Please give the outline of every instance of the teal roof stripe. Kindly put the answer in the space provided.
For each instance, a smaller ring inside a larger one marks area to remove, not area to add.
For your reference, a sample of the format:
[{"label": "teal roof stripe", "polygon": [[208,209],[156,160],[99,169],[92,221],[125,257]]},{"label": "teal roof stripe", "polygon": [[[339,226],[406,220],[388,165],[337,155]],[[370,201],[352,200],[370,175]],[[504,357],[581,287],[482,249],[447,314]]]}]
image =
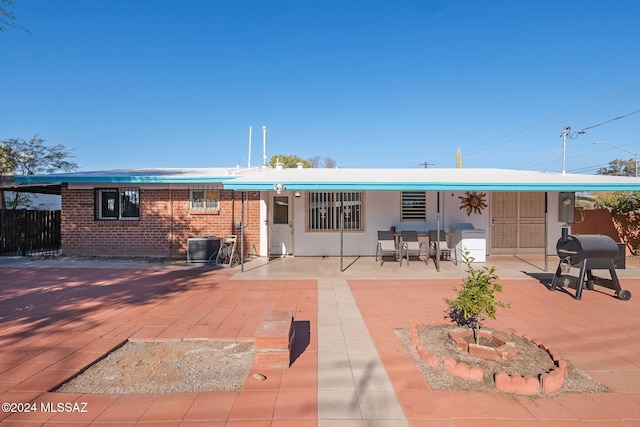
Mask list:
[{"label": "teal roof stripe", "polygon": [[[613,184],[577,183],[573,184],[567,183],[532,183],[528,184],[522,183],[474,183],[470,182],[458,183],[327,183],[286,183],[278,182],[284,186],[284,190],[317,191],[325,190],[330,191],[443,191],[447,190],[454,191],[640,191],[640,184]],[[224,188],[240,191],[265,191],[274,190],[274,184],[254,183],[240,183],[232,181],[224,182]]]},{"label": "teal roof stripe", "polygon": [[14,176],[15,182],[30,183],[54,182],[71,183],[218,183],[238,177],[229,173],[233,168],[187,169],[165,168],[158,168],[154,169],[129,169],[98,171],[79,172],[39,175]]},{"label": "teal roof stripe", "polygon": [[175,183],[198,184],[221,183],[225,189],[245,191],[272,191],[275,184],[282,184],[286,190],[335,191],[413,191],[591,191],[640,190],[640,179],[632,177],[551,173],[502,169],[457,169],[453,168],[407,169],[336,169],[313,168],[307,169],[261,169],[209,168],[131,169],[24,176],[14,176],[15,181],[19,183],[155,183],[164,184]]}]

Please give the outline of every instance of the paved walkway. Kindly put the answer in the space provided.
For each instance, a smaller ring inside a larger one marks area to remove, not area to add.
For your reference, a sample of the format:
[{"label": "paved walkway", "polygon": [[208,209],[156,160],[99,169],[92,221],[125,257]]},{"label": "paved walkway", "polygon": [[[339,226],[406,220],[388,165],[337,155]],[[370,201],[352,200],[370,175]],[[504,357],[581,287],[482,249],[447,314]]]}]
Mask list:
[{"label": "paved walkway", "polygon": [[318,418],[320,427],[341,426],[361,426],[363,420],[369,425],[378,425],[404,427],[408,424],[389,379],[348,285],[344,279],[319,279],[318,286]]},{"label": "paved walkway", "polygon": [[[542,271],[535,263],[498,263],[505,291],[502,298],[512,304],[491,326],[516,329],[543,341],[568,360],[611,389],[611,393],[571,394],[533,398],[496,393],[432,390],[395,336],[394,328],[407,328],[413,321],[442,318],[444,301],[465,271],[447,264],[440,274],[416,261],[408,268],[386,263],[382,268],[369,259],[355,260],[351,270],[336,271],[336,259],[302,259],[251,266],[243,273],[198,266],[139,263],[0,260],[0,401],[37,404],[38,412],[0,413],[0,423],[24,426],[114,425],[328,427],[373,427],[558,426],[607,425],[627,427],[640,425],[640,308],[640,270],[632,267],[622,272],[623,286],[635,296],[629,301],[616,300],[606,288],[583,292],[582,301],[575,301],[567,291],[549,292],[546,287],[552,273]],[[291,367],[285,370],[252,370],[242,391],[123,396],[51,393],[54,387],[129,338],[148,340],[213,339],[252,340],[265,309],[289,309],[294,312],[302,344]],[[60,402],[86,403],[86,412],[42,411]],[[254,379],[253,372],[267,375],[266,382]]]}]

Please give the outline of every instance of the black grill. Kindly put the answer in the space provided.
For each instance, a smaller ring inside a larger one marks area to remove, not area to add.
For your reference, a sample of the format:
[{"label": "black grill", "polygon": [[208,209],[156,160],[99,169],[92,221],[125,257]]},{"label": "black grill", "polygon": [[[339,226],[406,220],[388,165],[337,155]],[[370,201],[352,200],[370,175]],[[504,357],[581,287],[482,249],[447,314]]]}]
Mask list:
[{"label": "black grill", "polygon": [[610,237],[602,235],[566,235],[557,241],[556,250],[560,259],[559,264],[552,282],[550,290],[555,291],[558,279],[565,273],[569,273],[570,267],[581,267],[576,287],[575,299],[581,299],[582,290],[585,285],[591,291],[594,287],[594,279],[598,279],[593,275],[592,270],[601,269],[609,270],[611,277],[610,283],[618,298],[622,300],[630,300],[631,292],[621,289],[615,269],[615,263],[620,256],[619,245]]}]

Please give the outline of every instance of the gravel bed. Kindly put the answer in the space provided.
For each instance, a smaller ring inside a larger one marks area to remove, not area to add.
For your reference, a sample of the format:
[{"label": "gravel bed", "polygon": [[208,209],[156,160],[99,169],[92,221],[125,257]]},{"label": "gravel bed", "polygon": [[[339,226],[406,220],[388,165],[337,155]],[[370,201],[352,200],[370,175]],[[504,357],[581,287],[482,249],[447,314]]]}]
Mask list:
[{"label": "gravel bed", "polygon": [[189,392],[226,391],[239,391],[248,375],[254,359],[254,342],[209,341],[198,340],[194,341],[149,342],[128,342],[54,391],[60,392],[79,393],[126,394],[155,394]]}]

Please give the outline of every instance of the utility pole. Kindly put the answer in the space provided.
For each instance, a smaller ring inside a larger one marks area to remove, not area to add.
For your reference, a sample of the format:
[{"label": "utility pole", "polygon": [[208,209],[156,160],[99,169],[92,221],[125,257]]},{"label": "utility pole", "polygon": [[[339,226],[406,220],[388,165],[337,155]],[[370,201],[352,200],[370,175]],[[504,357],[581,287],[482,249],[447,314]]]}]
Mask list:
[{"label": "utility pole", "polygon": [[417,164],[423,166],[424,166],[425,169],[429,167],[427,166],[432,166],[436,165],[431,163],[425,162]]},{"label": "utility pole", "polygon": [[571,128],[568,124],[563,130],[561,136],[563,139],[563,151],[562,170],[562,174],[565,175],[566,173],[566,143],[567,137],[574,139],[579,135],[585,133],[584,130],[576,132],[571,132]]}]

